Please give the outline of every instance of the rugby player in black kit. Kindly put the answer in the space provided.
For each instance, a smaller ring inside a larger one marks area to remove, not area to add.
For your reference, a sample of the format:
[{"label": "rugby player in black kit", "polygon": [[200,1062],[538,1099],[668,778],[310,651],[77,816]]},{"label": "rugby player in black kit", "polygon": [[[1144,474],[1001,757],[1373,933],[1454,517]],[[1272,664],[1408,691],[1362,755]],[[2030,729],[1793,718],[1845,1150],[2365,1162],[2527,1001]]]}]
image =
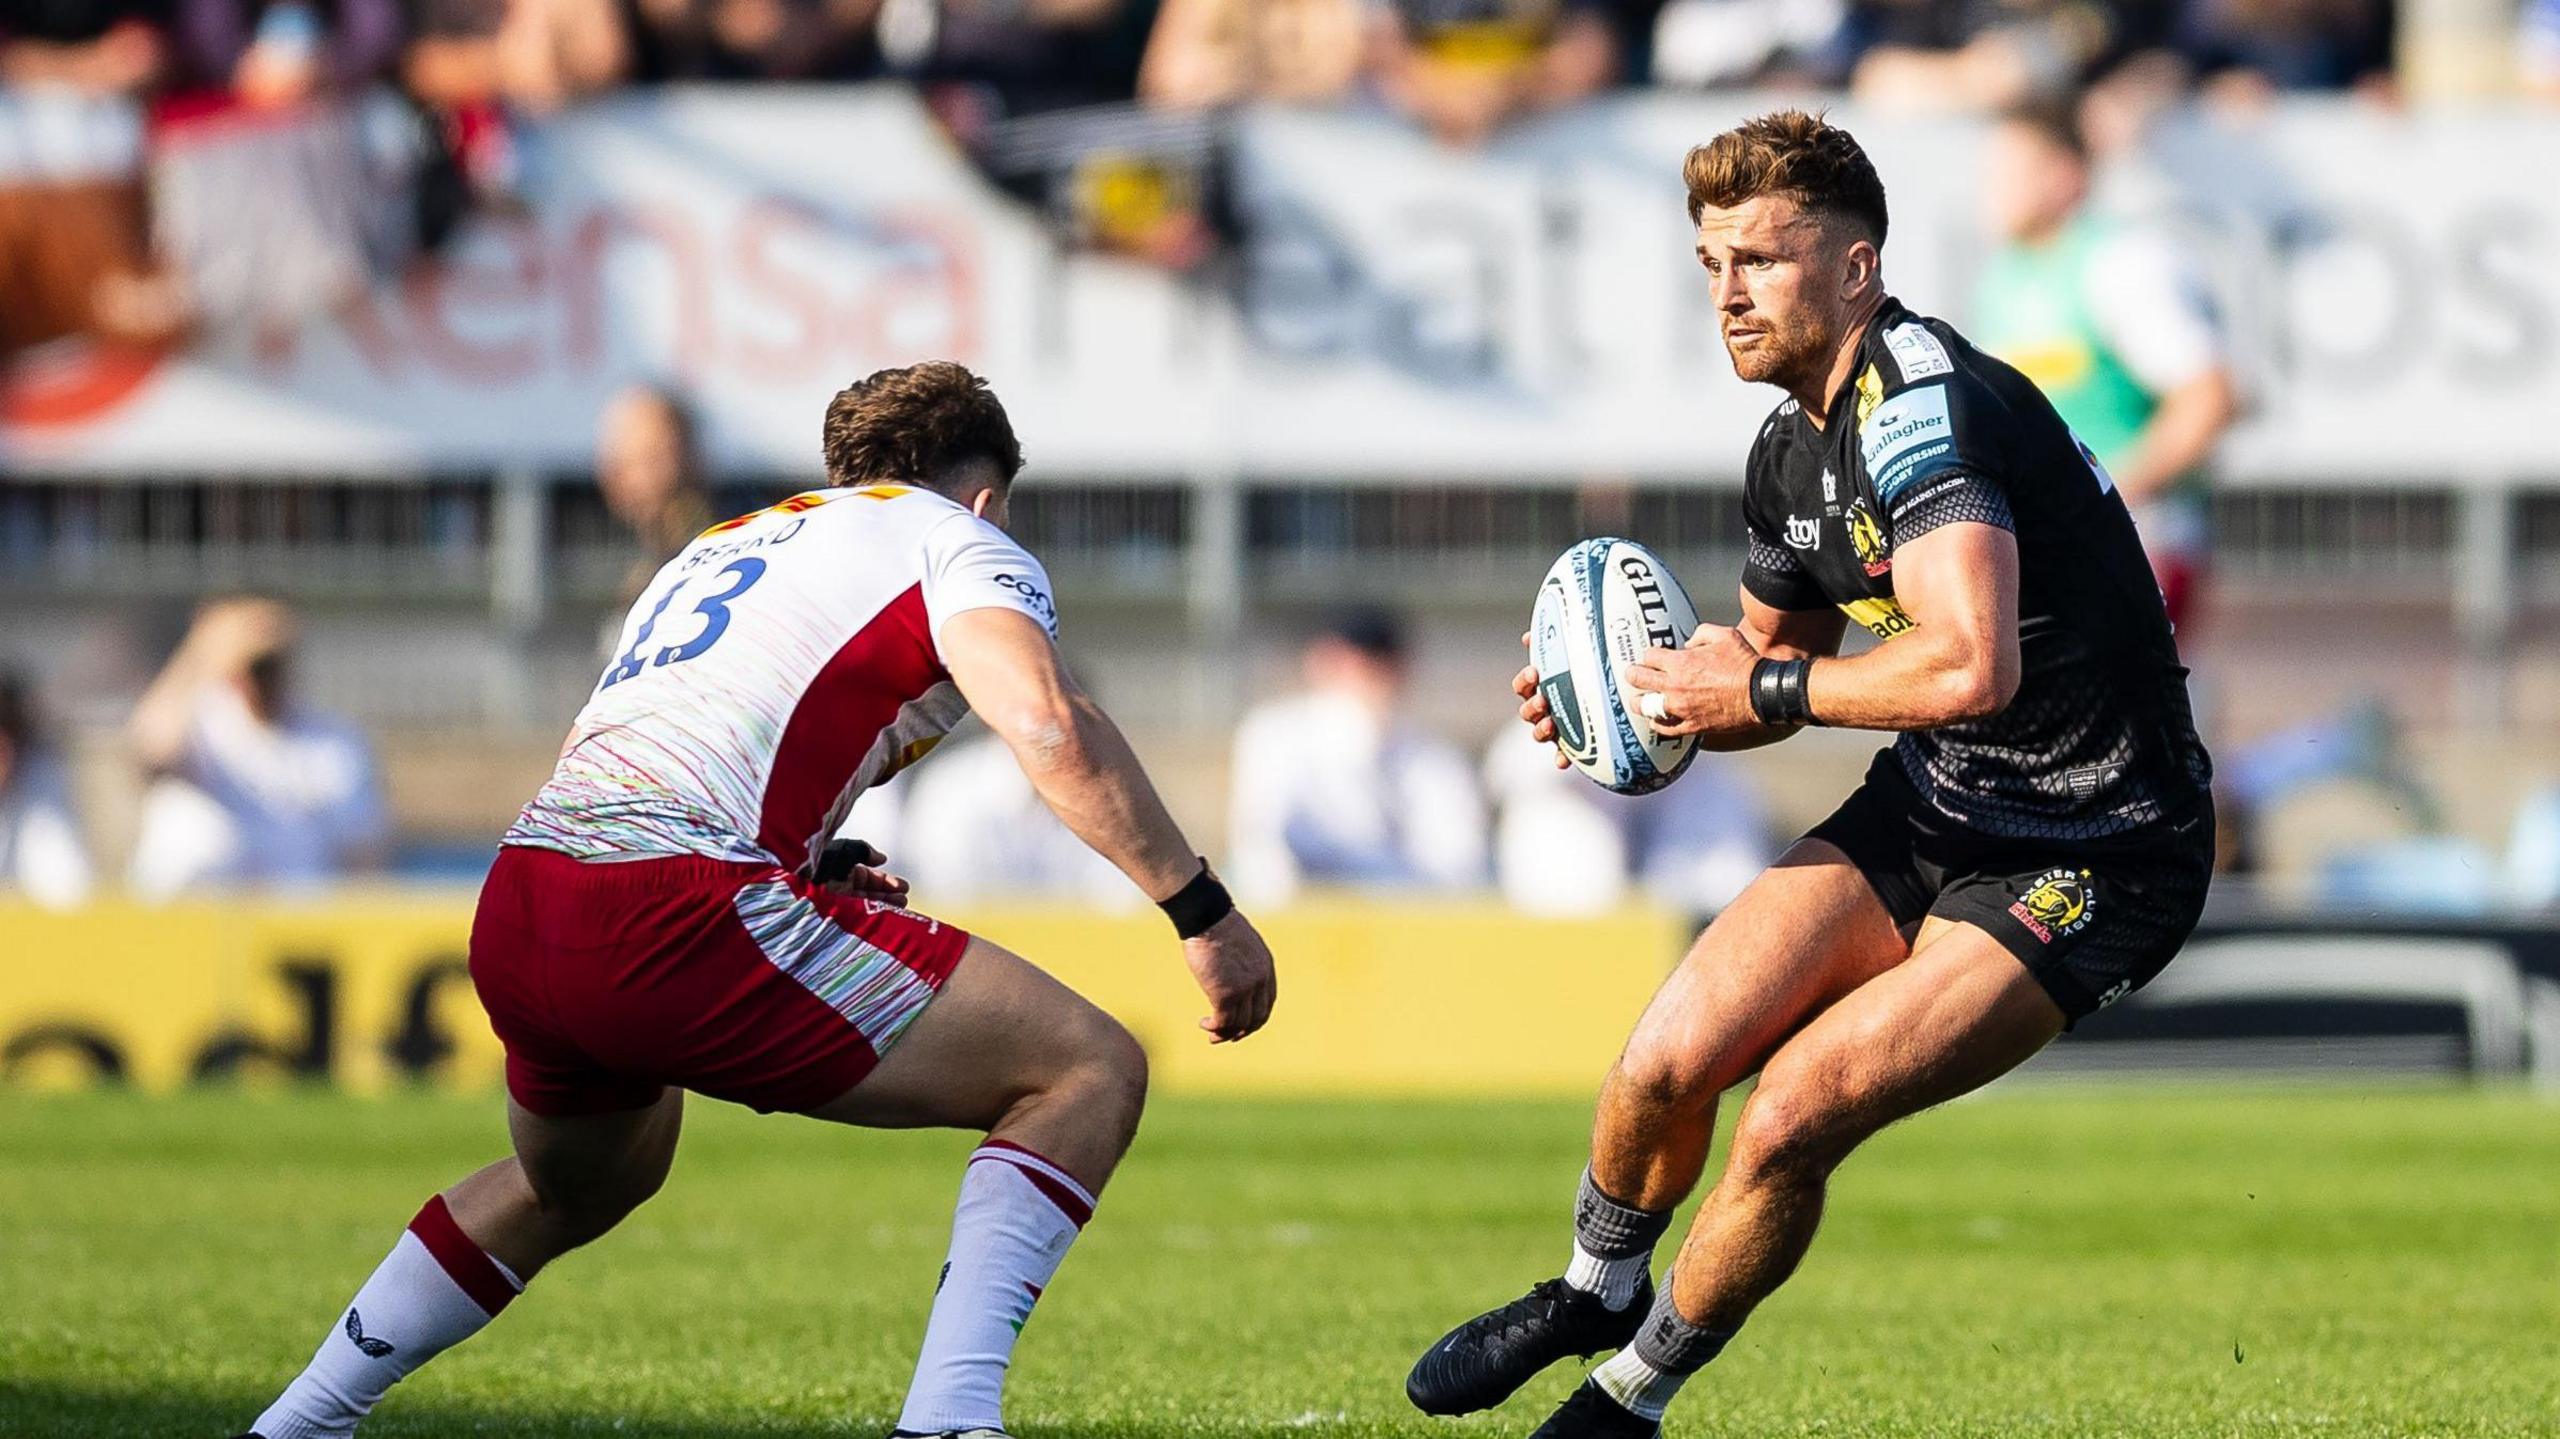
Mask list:
[{"label": "rugby player in black kit", "polygon": [[[1853,793],[1718,916],[1653,999],[1604,1085],[1566,1273],[1443,1337],[1413,1368],[1407,1393],[1424,1411],[1454,1415],[1495,1405],[1556,1359],[1617,1349],[1538,1431],[1538,1436],[1651,1436],[1669,1400],[1791,1273],[1815,1235],[1830,1172],[1884,1125],[1987,1083],[2030,1057],[2076,1020],[2147,982],[2172,958],[2199,918],[2211,868],[2210,776],[2163,605],[2128,512],[2101,468],[2027,379],[1889,296],[1879,270],[1887,216],[1882,182],[1851,136],[1813,116],[1787,111],[1752,121],[1692,151],[1684,169],[1698,249],[1736,374],[1787,392],[1750,451],[1744,501],[1750,538],[1737,626],[1706,626],[1680,651],[1655,650],[1630,675],[1657,727],[1726,751],[1770,743],[1813,723],[1900,732]],[[1674,1211],[1701,1178],[1721,1092],[1757,1072],[1721,1174],[1656,1295],[1649,1260]],[[1515,682],[1536,739],[1555,734],[1531,670]],[[1881,642],[1853,657],[1837,653],[1850,620]]]}]

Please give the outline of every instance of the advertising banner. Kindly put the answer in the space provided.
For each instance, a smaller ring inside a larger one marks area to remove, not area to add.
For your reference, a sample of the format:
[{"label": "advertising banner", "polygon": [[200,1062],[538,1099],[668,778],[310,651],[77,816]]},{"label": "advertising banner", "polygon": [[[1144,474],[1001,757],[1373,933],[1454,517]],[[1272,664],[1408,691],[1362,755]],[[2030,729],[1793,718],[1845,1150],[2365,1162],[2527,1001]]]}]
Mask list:
[{"label": "advertising banner", "polygon": [[[20,473],[291,471],[386,475],[499,466],[583,470],[604,399],[634,379],[676,384],[700,405],[715,462],[734,473],[815,474],[819,414],[832,391],[877,367],[946,355],[983,370],[1009,402],[1034,464],[1051,475],[1215,483],[1239,477],[1554,481],[1592,476],[1730,482],[1771,395],[1730,375],[1683,210],[1681,154],[1764,103],[1752,97],[1627,96],[1508,133],[1482,152],[1454,152],[1377,113],[1244,112],[1224,132],[1239,228],[1229,260],[1196,277],[1066,248],[1038,214],[985,184],[898,88],[633,93],[571,114],[525,136],[527,211],[478,221],[444,261],[311,325],[227,327],[172,355],[48,350],[0,380],[0,464]],[[2560,480],[2560,455],[2539,419],[2560,412],[2560,184],[2527,157],[2560,155],[2560,114],[2492,108],[2390,114],[2347,102],[2288,100],[2253,118],[2168,116],[2108,185],[2109,205],[2160,225],[2220,300],[2250,411],[2227,456],[2240,482],[2484,484]],[[1835,110],[1875,155],[1894,209],[1885,276],[1907,303],[1963,324],[1985,241],[1978,212],[1982,130],[1969,121],[1877,117]]]},{"label": "advertising banner", "polygon": [[[1195,1025],[1204,1007],[1161,916],[1022,909],[953,916],[960,924],[1040,963],[1122,1020],[1148,1049],[1157,1087],[1179,1092],[1587,1094],[1615,1056],[1626,1030],[1689,937],[1678,916],[1640,912],[1588,920],[1537,920],[1487,903],[1308,906],[1271,918],[1264,931],[1285,962],[1280,1016],[1247,1044],[1211,1047]],[[109,904],[64,914],[0,902],[0,1084],[41,1088],[119,1083],[158,1092],[194,1082],[317,1082],[368,1094],[409,1083],[493,1090],[502,1076],[502,1052],[478,1006],[466,967],[471,897],[360,896],[308,903],[195,903],[164,908]]]}]

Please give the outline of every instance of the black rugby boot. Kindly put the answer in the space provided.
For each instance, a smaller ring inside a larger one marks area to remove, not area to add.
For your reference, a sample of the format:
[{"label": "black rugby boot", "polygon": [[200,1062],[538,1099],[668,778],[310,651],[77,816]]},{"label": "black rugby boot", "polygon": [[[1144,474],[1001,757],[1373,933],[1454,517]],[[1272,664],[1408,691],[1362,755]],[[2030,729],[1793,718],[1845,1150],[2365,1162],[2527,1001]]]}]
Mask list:
[{"label": "black rugby boot", "polygon": [[1532,1433],[1531,1439],[1657,1439],[1661,1424],[1633,1413],[1588,1379],[1573,1392],[1547,1421]]},{"label": "black rugby boot", "polygon": [[1523,1297],[1458,1326],[1419,1359],[1408,1377],[1407,1397],[1421,1412],[1444,1416],[1467,1414],[1499,1405],[1542,1369],[1566,1357],[1586,1357],[1622,1347],[1633,1339],[1651,1305],[1654,1291],[1648,1279],[1622,1310],[1610,1311],[1598,1296],[1572,1288],[1561,1278],[1540,1282]]}]

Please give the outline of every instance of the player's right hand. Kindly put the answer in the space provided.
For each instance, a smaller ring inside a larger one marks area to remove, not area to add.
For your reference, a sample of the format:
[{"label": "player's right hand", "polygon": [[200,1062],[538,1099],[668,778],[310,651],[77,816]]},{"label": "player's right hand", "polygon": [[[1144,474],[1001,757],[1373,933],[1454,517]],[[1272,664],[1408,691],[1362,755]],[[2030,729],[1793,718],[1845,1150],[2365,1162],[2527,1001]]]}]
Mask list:
[{"label": "player's right hand", "polygon": [[1233,1042],[1251,1035],[1267,1022],[1276,998],[1276,976],[1272,956],[1261,936],[1240,911],[1231,911],[1205,932],[1183,942],[1186,962],[1211,1006],[1211,1013],[1200,1020],[1200,1027],[1211,1035],[1213,1043]]},{"label": "player's right hand", "polygon": [[[1524,666],[1514,677],[1511,688],[1524,701],[1519,708],[1519,718],[1530,726],[1532,738],[1541,743],[1554,744],[1558,733],[1546,697],[1539,689],[1539,676],[1532,665]],[[1562,769],[1569,767],[1570,761],[1558,745],[1554,755],[1556,767]],[[1521,637],[1524,648],[1531,643],[1531,635],[1525,631]]]}]

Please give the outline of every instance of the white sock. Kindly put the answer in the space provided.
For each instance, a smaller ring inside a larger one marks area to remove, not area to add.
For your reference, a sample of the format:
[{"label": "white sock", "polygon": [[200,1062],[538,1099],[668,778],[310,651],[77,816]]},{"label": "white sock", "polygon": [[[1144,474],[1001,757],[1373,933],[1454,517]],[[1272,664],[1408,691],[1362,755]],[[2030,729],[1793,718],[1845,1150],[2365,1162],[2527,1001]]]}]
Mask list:
[{"label": "white sock", "polygon": [[1643,1210],[1611,1198],[1600,1188],[1592,1169],[1587,1166],[1580,1177],[1575,1208],[1575,1240],[1571,1259],[1563,1277],[1569,1287],[1599,1297],[1607,1310],[1625,1310],[1648,1277],[1652,1253],[1672,1220],[1670,1210]]},{"label": "white sock", "polygon": [[430,1199],[324,1337],[309,1365],[250,1428],[264,1439],[345,1439],[394,1383],[441,1352],[480,1330],[524,1286],[462,1232],[439,1195]]},{"label": "white sock", "polygon": [[1565,1283],[1574,1288],[1598,1296],[1606,1308],[1614,1311],[1626,1309],[1649,1274],[1651,1251],[1612,1259],[1596,1255],[1577,1241],[1564,1275]]},{"label": "white sock", "polygon": [[1024,1148],[992,1139],[971,1155],[956,1205],[952,1241],[908,1396],[896,1428],[922,1433],[1002,1427],[1001,1390],[1013,1348],[1038,1299],[1092,1211],[1094,1197],[1056,1165]]},{"label": "white sock", "polygon": [[1666,1407],[1688,1378],[1714,1359],[1734,1337],[1735,1330],[1711,1330],[1684,1319],[1673,1304],[1670,1284],[1666,1282],[1632,1343],[1591,1371],[1591,1381],[1636,1416],[1659,1423]]},{"label": "white sock", "polygon": [[1660,1422],[1670,1401],[1689,1377],[1687,1373],[1670,1373],[1651,1364],[1631,1347],[1610,1357],[1591,1372],[1590,1380],[1638,1417]]}]

